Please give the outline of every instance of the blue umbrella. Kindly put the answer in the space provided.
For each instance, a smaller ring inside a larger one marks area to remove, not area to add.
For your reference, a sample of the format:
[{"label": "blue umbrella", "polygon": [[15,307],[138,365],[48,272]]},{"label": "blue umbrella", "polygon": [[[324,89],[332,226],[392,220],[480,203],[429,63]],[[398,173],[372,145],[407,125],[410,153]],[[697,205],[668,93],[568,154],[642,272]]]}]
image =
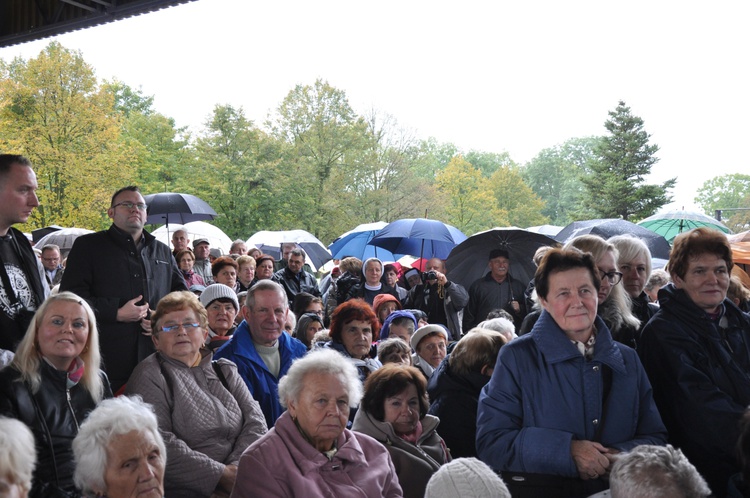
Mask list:
[{"label": "blue umbrella", "polygon": [[361,224],[340,236],[332,243],[328,247],[332,255],[333,259],[340,259],[349,256],[357,257],[363,261],[372,257],[376,257],[383,261],[395,261],[402,257],[402,254],[395,255],[387,250],[370,244],[371,239],[383,228],[388,224],[384,222],[376,222],[372,223]]},{"label": "blue umbrella", "polygon": [[427,259],[435,257],[446,259],[453,248],[468,238],[461,231],[452,226],[436,220],[422,218],[397,220],[387,225],[370,241],[371,245],[384,248],[395,254],[406,254]]}]

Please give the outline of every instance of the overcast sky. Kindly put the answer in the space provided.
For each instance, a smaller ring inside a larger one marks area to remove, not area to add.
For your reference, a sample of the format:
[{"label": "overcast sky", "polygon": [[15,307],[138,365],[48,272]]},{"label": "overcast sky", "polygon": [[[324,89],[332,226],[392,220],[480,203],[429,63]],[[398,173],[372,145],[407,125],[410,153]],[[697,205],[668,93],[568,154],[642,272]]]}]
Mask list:
[{"label": "overcast sky", "polygon": [[[390,114],[419,137],[451,142],[463,150],[506,151],[521,165],[541,151],[572,138],[604,134],[607,115],[623,99],[645,122],[645,128],[660,148],[651,181],[678,177],[674,207],[691,207],[696,190],[708,179],[728,173],[750,173],[746,144],[750,135],[749,2],[603,1],[389,1],[371,2],[294,0],[270,2],[247,0],[201,0],[162,11],[57,37],[65,47],[80,50],[102,79],[117,78],[155,97],[155,109],[197,132],[217,103],[243,107],[248,117],[260,124],[296,84],[312,84],[318,77],[345,91],[356,112],[364,113],[373,108]],[[50,39],[0,49],[0,58],[35,57]]]}]

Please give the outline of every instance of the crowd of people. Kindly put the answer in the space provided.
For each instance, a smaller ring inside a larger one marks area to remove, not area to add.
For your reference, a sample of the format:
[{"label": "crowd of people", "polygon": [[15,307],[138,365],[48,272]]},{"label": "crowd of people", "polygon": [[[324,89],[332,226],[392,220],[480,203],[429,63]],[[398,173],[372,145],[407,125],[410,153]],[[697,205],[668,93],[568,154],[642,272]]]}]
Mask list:
[{"label": "crowd of people", "polygon": [[731,250],[723,233],[698,228],[676,237],[666,271],[654,270],[647,245],[635,237],[578,236],[561,247],[546,247],[526,256],[538,265],[532,282],[521,282],[510,273],[511,255],[503,248],[487,247],[487,273],[467,288],[449,279],[445,261],[432,257],[422,271],[371,259],[344,258],[321,279],[310,270],[304,249],[283,243],[279,260],[237,240],[227,255],[218,254],[203,237],[192,241],[183,229],[172,233],[172,249],[145,231],[147,205],[138,187],[124,187],[111,195],[109,229],[79,237],[66,257],[56,245],[36,248],[12,225],[25,222],[38,204],[34,168],[24,156],[2,154],[0,160],[0,495],[16,497],[142,496],[165,497],[381,496],[386,497],[498,496],[505,497],[750,497],[750,338],[749,291],[734,281]]}]

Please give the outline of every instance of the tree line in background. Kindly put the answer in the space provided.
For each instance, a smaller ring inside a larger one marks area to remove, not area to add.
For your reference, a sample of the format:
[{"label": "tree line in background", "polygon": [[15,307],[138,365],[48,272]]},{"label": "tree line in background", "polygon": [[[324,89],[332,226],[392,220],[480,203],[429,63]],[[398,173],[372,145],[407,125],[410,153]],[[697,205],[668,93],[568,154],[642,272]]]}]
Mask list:
[{"label": "tree line in background", "polygon": [[[120,81],[98,81],[81,54],[52,41],[36,58],[0,62],[0,151],[26,154],[34,163],[40,186],[40,204],[24,230],[53,224],[99,229],[110,225],[105,213],[111,193],[123,185],[138,184],[145,194],[166,191],[193,193],[204,199],[221,215],[213,222],[233,238],[246,238],[259,230],[306,229],[326,243],[360,223],[426,216],[443,220],[469,234],[496,226],[565,225],[577,219],[618,217],[637,222],[670,201],[669,190],[674,187],[675,178],[656,186],[644,181],[658,158],[640,119],[622,102],[608,115],[605,137],[574,138],[541,152],[527,164],[519,165],[506,153],[461,150],[453,144],[418,138],[398,124],[394,117],[375,110],[359,116],[351,107],[344,92],[321,80],[293,88],[262,125],[248,119],[241,108],[218,103],[201,131],[194,135],[154,109],[152,98]],[[750,176],[737,174],[714,178],[703,186],[696,201],[710,214],[718,207],[750,206]],[[736,212],[737,227],[747,225],[749,214]]]}]

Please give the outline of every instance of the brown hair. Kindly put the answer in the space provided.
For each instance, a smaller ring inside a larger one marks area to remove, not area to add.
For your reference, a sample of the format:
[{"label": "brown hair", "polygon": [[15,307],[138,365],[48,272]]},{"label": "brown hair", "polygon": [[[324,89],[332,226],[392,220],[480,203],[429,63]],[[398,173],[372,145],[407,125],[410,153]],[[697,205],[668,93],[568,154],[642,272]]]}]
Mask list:
[{"label": "brown hair", "polygon": [[419,412],[419,419],[423,419],[429,408],[429,404],[426,387],[426,380],[421,371],[414,367],[394,364],[386,364],[369,375],[365,383],[365,392],[361,402],[361,407],[368,413],[378,420],[383,421],[385,417],[385,400],[402,392],[411,384],[416,387],[420,407]]},{"label": "brown hair", "polygon": [[377,340],[379,336],[380,324],[378,318],[370,305],[365,301],[361,299],[351,299],[337,306],[332,316],[331,321],[329,335],[334,342],[340,343],[344,325],[354,320],[369,322],[372,330],[373,341]]},{"label": "brown hair", "polygon": [[591,253],[585,253],[574,247],[570,247],[563,249],[552,249],[547,252],[540,263],[534,277],[536,291],[539,297],[546,299],[549,289],[549,277],[554,273],[561,272],[577,268],[583,268],[589,271],[594,285],[598,292],[601,284],[594,258]]},{"label": "brown hair", "polygon": [[480,373],[484,367],[494,368],[497,360],[497,356],[502,346],[507,343],[506,338],[499,332],[487,329],[472,329],[472,331],[459,340],[449,357],[449,363],[451,371],[458,375],[468,375],[473,372]]},{"label": "brown hair", "polygon": [[152,332],[154,336],[158,336],[159,332],[159,323],[165,314],[175,311],[189,309],[194,311],[203,329],[208,327],[207,311],[200,302],[198,297],[190,291],[176,291],[168,294],[161,299],[158,303],[156,309],[151,318]]},{"label": "brown hair", "polygon": [[719,231],[702,227],[678,234],[674,240],[667,268],[672,277],[677,276],[684,279],[689,266],[690,260],[705,254],[712,254],[724,260],[727,266],[727,270],[731,271],[733,264],[731,247],[725,235]]},{"label": "brown hair", "polygon": [[187,254],[191,256],[193,260],[195,260],[195,256],[192,250],[190,249],[183,249],[178,252],[175,256],[176,262],[179,264],[180,263],[182,258]]},{"label": "brown hair", "polygon": [[227,256],[223,256],[218,258],[213,262],[211,267],[213,276],[217,277],[219,273],[224,267],[229,266],[233,267],[237,272],[239,269],[237,262],[232,258]]}]

